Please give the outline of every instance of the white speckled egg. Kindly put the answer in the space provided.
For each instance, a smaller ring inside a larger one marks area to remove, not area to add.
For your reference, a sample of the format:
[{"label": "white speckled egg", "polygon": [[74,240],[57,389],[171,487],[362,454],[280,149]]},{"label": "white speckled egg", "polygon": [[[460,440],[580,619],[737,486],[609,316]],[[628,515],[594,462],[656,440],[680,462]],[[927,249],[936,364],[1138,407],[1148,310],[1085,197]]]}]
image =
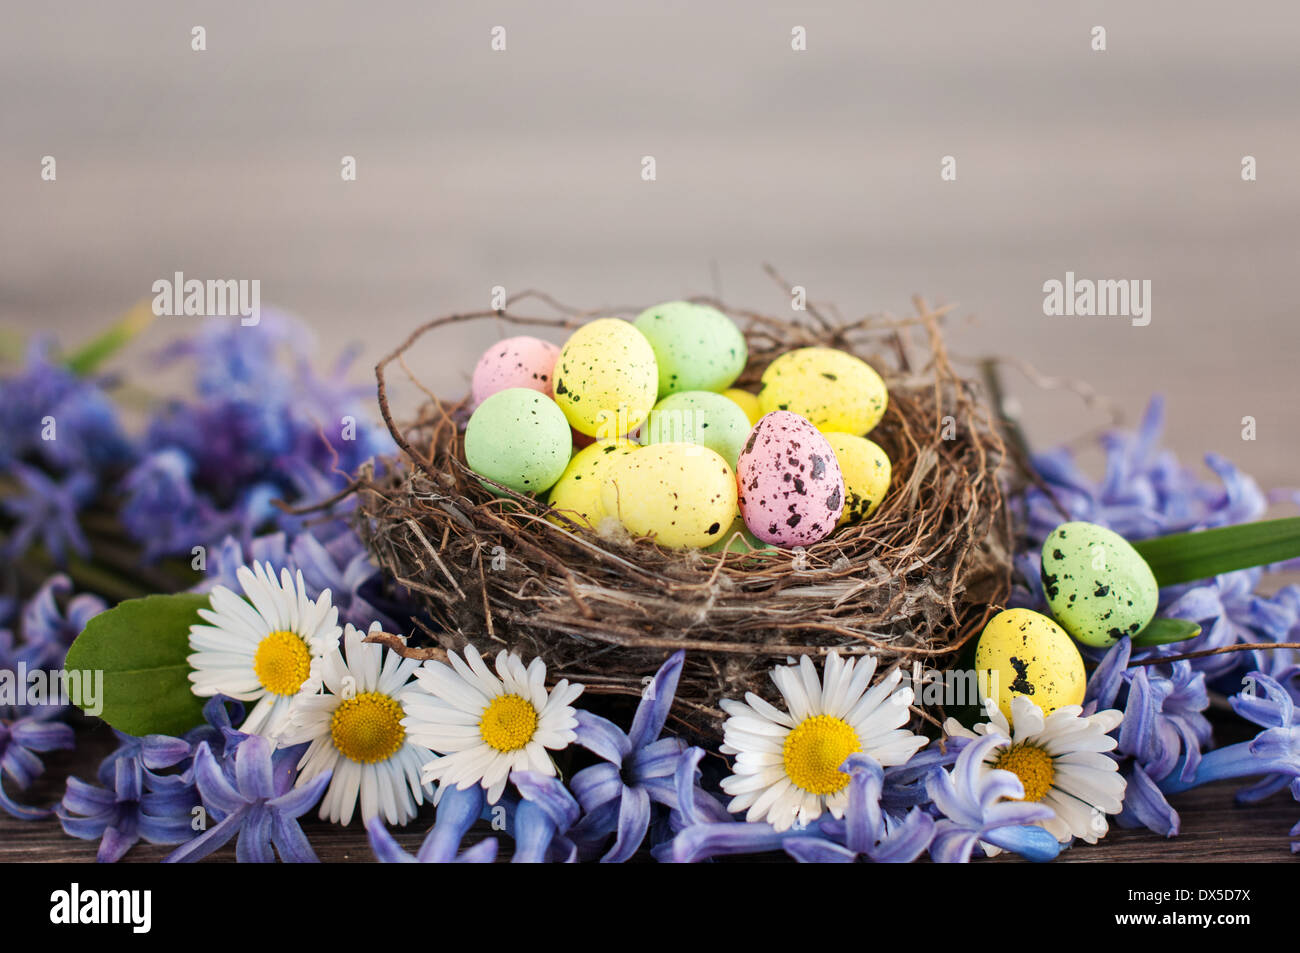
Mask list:
[{"label": "white speckled egg", "polygon": [[786,547],[808,545],[823,539],[835,529],[844,507],[844,484],[841,470],[833,449],[825,438],[807,419],[788,411],[775,411],[765,415],[754,427],[738,461],[739,504],[742,517],[752,533],[762,541]]}]

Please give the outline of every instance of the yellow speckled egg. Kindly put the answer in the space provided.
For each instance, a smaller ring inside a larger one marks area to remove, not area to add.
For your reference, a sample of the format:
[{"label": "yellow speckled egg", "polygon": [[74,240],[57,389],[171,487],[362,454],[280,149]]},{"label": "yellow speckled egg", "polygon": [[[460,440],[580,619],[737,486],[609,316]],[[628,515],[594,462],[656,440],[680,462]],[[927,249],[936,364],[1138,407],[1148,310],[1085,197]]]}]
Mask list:
[{"label": "yellow speckled egg", "polygon": [[788,352],[772,362],[762,375],[759,403],[763,415],[776,410],[788,410],[806,418],[819,430],[864,436],[880,421],[887,407],[887,391],[883,380],[871,366],[854,356],[839,350],[821,347],[807,347]]},{"label": "yellow speckled egg", "polygon": [[982,697],[996,697],[999,708],[1008,719],[1012,719],[1011,700],[1016,695],[1024,695],[1041,709],[1045,717],[1060,707],[1083,704],[1086,681],[1083,660],[1075,643],[1052,619],[1028,609],[1016,608],[1000,612],[987,623],[976,647],[975,662]]},{"label": "yellow speckled egg", "polygon": [[871,440],[848,434],[831,432],[824,435],[839,462],[845,486],[845,506],[838,525],[860,522],[870,516],[880,505],[888,489],[892,473],[892,464],[884,450]]},{"label": "yellow speckled egg", "polygon": [[693,444],[669,443],[641,447],[613,461],[603,486],[602,502],[606,512],[615,516],[633,536],[653,536],[658,544],[671,548],[703,548],[723,538],[737,515],[737,486],[735,474],[723,458],[708,448]]},{"label": "yellow speckled egg", "polygon": [[[551,489],[548,502],[567,519],[599,529],[603,520],[608,516],[602,501],[602,487],[614,461],[636,450],[637,446],[629,441],[610,439],[591,444],[573,456],[560,479]],[[552,521],[564,525],[558,518],[552,516]]]},{"label": "yellow speckled egg", "polygon": [[648,340],[632,324],[619,319],[606,318],[593,321],[579,329],[570,337],[561,350],[554,369],[554,398],[574,429],[586,435],[601,438],[613,438],[626,434],[644,420],[656,402],[659,383],[655,354]]},{"label": "yellow speckled egg", "polygon": [[724,390],[723,395],[741,407],[745,412],[752,427],[763,415],[759,405],[758,397],[750,392],[735,388]]}]

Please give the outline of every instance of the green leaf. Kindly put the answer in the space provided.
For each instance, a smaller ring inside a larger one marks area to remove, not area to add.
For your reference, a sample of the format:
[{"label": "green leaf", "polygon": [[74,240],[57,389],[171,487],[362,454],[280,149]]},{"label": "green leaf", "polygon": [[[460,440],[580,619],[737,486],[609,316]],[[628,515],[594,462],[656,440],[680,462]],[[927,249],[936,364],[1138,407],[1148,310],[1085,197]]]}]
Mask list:
[{"label": "green leaf", "polygon": [[1132,645],[1136,648],[1149,647],[1192,639],[1201,634],[1201,627],[1197,624],[1187,620],[1172,618],[1155,618],[1140,632],[1132,639]]},{"label": "green leaf", "polygon": [[174,595],[155,595],[126,601],[92,618],[70,648],[64,667],[69,671],[103,671],[103,699],[73,699],[84,710],[91,706],[87,702],[103,704],[99,716],[118,730],[134,735],[156,733],[179,736],[202,722],[202,700],[193,694],[188,677],[191,668],[186,659],[191,652],[188,639],[190,625],[201,622],[196,610],[209,604],[207,595],[185,593]]},{"label": "green leaf", "polygon": [[1153,571],[1159,586],[1164,587],[1210,578],[1223,573],[1270,564],[1300,557],[1300,516],[1165,536],[1136,542],[1132,544]]},{"label": "green leaf", "polygon": [[106,360],[122,348],[148,327],[155,318],[149,302],[141,302],[100,335],[64,359],[66,366],[76,374],[84,376],[94,372]]}]

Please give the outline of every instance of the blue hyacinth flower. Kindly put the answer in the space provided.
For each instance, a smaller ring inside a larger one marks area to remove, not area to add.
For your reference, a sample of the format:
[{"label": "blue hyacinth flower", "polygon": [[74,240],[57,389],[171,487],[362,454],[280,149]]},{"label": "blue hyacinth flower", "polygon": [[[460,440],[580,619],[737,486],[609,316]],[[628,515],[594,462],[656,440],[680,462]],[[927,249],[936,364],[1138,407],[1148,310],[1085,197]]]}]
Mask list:
[{"label": "blue hyacinth flower", "polygon": [[190,780],[180,774],[160,777],[145,772],[139,758],[120,758],[114,762],[112,786],[99,787],[69,776],[64,797],[55,812],[65,832],[75,838],[100,841],[96,860],[102,863],[115,863],[141,839],[153,844],[178,844],[193,838],[193,810],[200,802]]},{"label": "blue hyacinth flower", "polygon": [[983,763],[992,748],[1006,740],[991,733],[969,742],[961,750],[951,771],[938,770],[931,774],[928,786],[936,809],[943,816],[936,822],[929,855],[941,863],[966,863],[976,847],[983,844],[1010,851],[1037,862],[1048,861],[1058,856],[1060,846],[1055,837],[1035,822],[1050,819],[1054,814],[1048,806],[1023,801],[1024,787],[1013,772],[998,769],[986,770]]},{"label": "blue hyacinth flower", "polygon": [[642,845],[650,824],[653,802],[675,810],[678,806],[675,778],[680,758],[687,745],[678,738],[659,738],[673,701],[685,654],[678,650],[660,668],[643,693],[628,734],[604,717],[578,710],[577,743],[602,758],[602,763],[580,770],[570,782],[585,815],[574,830],[575,840],[598,847],[608,834],[616,833],[614,843],[601,859],[605,862],[624,862]]},{"label": "blue hyacinth flower", "polygon": [[333,774],[327,770],[302,787],[294,787],[301,746],[276,750],[271,741],[261,735],[249,735],[240,742],[233,755],[234,781],[204,741],[200,743],[194,757],[193,776],[206,810],[222,820],[166,857],[164,862],[192,862],[207,856],[237,836],[236,855],[239,862],[271,863],[277,851],[283,863],[317,862],[317,858],[299,824],[299,818],[317,804]]},{"label": "blue hyacinth flower", "polygon": [[842,819],[824,818],[819,826],[825,836],[791,839],[783,845],[787,853],[802,862],[853,862],[861,857],[876,863],[910,863],[927,850],[935,831],[935,820],[920,807],[914,807],[900,818],[891,817],[881,806],[886,774],[880,764],[865,754],[853,754],[840,770],[851,775],[848,806]]},{"label": "blue hyacinth flower", "polygon": [[484,789],[479,784],[463,790],[448,785],[440,794],[435,821],[415,855],[402,849],[389,832],[380,817],[375,817],[366,822],[369,843],[377,861],[385,863],[492,863],[498,854],[497,838],[485,838],[461,852],[460,846],[467,832],[483,815],[487,806]]}]

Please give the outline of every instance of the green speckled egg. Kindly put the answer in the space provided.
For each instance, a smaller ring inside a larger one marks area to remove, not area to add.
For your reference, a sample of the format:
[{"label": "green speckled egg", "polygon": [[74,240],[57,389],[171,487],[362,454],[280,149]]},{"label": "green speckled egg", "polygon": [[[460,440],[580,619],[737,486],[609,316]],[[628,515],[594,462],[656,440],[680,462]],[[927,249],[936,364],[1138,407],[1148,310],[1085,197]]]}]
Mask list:
[{"label": "green speckled egg", "polygon": [[701,445],[717,452],[734,470],[751,428],[747,415],[740,406],[722,394],[706,391],[685,391],[670,395],[659,402],[652,411],[641,429],[644,444],[675,443],[688,443]]},{"label": "green speckled egg", "polygon": [[465,461],[479,475],[521,493],[540,493],[551,487],[565,471],[572,449],[572,435],[564,413],[549,397],[527,388],[510,388],[492,395],[482,402],[471,416],[465,434]]},{"label": "green speckled egg", "polygon": [[872,367],[855,356],[839,350],[821,347],[807,347],[788,352],[775,359],[762,374],[759,398],[760,408],[764,414],[779,410],[787,410],[805,417],[817,428],[825,432],[839,432],[862,436],[875,427],[885,412],[888,398],[885,383]]},{"label": "green speckled egg", "polygon": [[672,301],[644,310],[635,321],[635,326],[651,342],[658,364],[659,396],[685,391],[723,391],[733,383],[744,369],[748,359],[748,349],[743,333],[729,317],[713,307],[682,301]]},{"label": "green speckled egg", "polygon": [[706,552],[717,553],[726,552],[733,555],[748,555],[760,552],[779,551],[779,547],[762,542],[750,532],[741,517],[737,516],[730,527],[726,530],[723,538],[705,548]]},{"label": "green speckled egg", "polygon": [[630,323],[616,318],[603,318],[591,322],[578,329],[563,346],[554,368],[554,399],[576,431],[601,439],[612,439],[626,434],[641,423],[655,404],[658,390],[658,369],[654,352],[648,340]]},{"label": "green speckled egg", "polygon": [[1018,608],[1001,611],[988,622],[977,643],[975,661],[982,696],[990,695],[996,698],[999,708],[1008,719],[1012,719],[1011,699],[1017,694],[1025,696],[1039,707],[1045,716],[1061,707],[1082,704],[1086,685],[1086,677],[1081,653],[1066,633],[1052,619],[1031,610]]},{"label": "green speckled egg", "polygon": [[722,394],[737,404],[746,414],[752,427],[763,415],[756,395],[744,390],[736,388],[729,388]]},{"label": "green speckled egg", "polygon": [[1125,635],[1135,636],[1154,618],[1158,602],[1158,586],[1151,569],[1133,547],[1117,533],[1096,524],[1077,521],[1061,524],[1046,539],[1042,552],[1041,580],[1054,616],[1064,629],[1079,641],[1090,646],[1108,647]]}]

